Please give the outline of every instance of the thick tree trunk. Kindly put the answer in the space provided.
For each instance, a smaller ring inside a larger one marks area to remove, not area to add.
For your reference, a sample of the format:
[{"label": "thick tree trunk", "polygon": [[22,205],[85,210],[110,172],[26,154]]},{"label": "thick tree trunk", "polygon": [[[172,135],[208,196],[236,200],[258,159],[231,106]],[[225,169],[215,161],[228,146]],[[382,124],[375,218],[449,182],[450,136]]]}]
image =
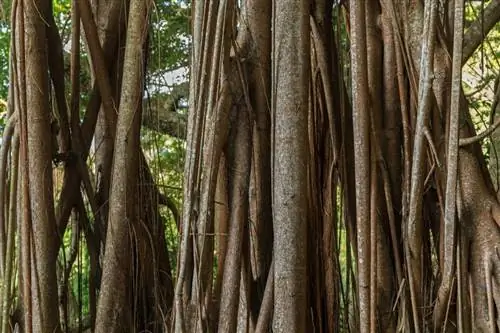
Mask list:
[{"label": "thick tree trunk", "polygon": [[308,154],[307,134],[308,106],[308,92],[306,88],[310,78],[310,33],[308,9],[310,2],[301,0],[293,1],[281,1],[277,0],[274,9],[273,87],[272,114],[273,124],[272,135],[273,139],[272,150],[273,189],[274,277],[275,278],[273,332],[304,332],[308,330],[307,259],[307,221],[309,217],[307,193],[308,186],[307,165],[303,158]]},{"label": "thick tree trunk", "polygon": [[126,305],[131,303],[130,284],[130,276],[132,267],[131,248],[132,225],[137,221],[138,216],[137,189],[138,185],[136,181],[139,174],[140,145],[139,141],[143,75],[144,71],[143,66],[144,58],[143,49],[136,45],[144,45],[146,38],[146,29],[151,2],[147,1],[137,0],[131,2],[127,33],[127,39],[124,62],[124,83],[122,87],[121,102],[118,117],[113,163],[110,194],[110,205],[106,246],[103,268],[103,277],[96,320],[96,332],[126,332],[133,328],[131,307]]},{"label": "thick tree trunk", "polygon": [[25,14],[26,54],[19,54],[26,60],[26,72],[21,74],[26,76],[26,95],[27,109],[22,111],[26,112],[27,130],[27,162],[29,166],[29,183],[30,221],[25,221],[32,230],[28,230],[32,239],[31,251],[23,255],[31,255],[31,290],[33,315],[32,327],[27,330],[34,332],[60,332],[57,290],[56,267],[58,236],[56,225],[53,200],[52,157],[53,149],[51,140],[39,140],[51,132],[51,112],[49,107],[48,64],[47,54],[45,18],[48,12],[49,5],[48,1],[25,1]]}]

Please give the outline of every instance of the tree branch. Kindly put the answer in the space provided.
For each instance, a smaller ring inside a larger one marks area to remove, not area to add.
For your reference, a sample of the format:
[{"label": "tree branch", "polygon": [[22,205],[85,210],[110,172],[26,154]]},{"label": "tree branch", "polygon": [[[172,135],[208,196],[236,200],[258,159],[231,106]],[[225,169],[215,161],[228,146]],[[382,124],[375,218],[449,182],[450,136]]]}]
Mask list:
[{"label": "tree branch", "polygon": [[474,21],[467,30],[464,36],[463,46],[462,63],[463,65],[469,59],[477,48],[482,42],[484,38],[500,19],[500,0],[493,0],[484,10],[483,15]]}]

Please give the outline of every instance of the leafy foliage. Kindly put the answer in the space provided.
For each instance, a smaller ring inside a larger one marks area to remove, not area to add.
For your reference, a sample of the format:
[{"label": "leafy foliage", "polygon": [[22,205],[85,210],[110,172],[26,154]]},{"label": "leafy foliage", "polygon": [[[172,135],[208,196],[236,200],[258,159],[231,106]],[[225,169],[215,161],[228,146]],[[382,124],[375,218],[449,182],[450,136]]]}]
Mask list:
[{"label": "leafy foliage", "polygon": [[158,1],[152,16],[154,22],[151,24],[150,45],[149,69],[151,73],[164,72],[178,67],[187,66],[190,41],[188,26],[189,11],[190,1],[177,1]]},{"label": "leafy foliage", "polygon": [[[500,44],[500,23],[497,23],[495,28],[491,30],[477,50],[465,64],[463,74],[463,85],[466,96],[469,102],[470,110],[475,128],[477,132],[481,132],[488,128],[493,122],[495,116],[492,112],[492,103],[495,93],[495,79],[500,75],[500,52],[498,48]],[[466,22],[472,22],[475,20],[480,19],[482,10],[487,3],[478,3],[470,2],[465,10]],[[491,151],[491,138],[486,138],[483,142],[482,149],[486,159],[489,163]]]}]

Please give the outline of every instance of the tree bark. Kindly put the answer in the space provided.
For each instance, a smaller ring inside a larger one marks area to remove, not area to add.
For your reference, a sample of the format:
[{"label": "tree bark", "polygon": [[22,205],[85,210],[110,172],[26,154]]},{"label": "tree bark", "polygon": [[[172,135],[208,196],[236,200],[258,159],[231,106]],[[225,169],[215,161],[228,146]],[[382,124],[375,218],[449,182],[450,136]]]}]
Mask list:
[{"label": "tree bark", "polygon": [[55,219],[53,196],[52,163],[52,153],[53,149],[51,140],[39,140],[51,132],[51,112],[49,106],[48,65],[45,24],[50,3],[46,1],[26,1],[25,6],[26,55],[22,55],[26,60],[26,99],[28,108],[26,109],[27,121],[27,142],[29,170],[29,191],[32,228],[33,242],[31,249],[31,290],[33,310],[32,332],[60,332],[59,315],[57,301],[57,290],[56,267],[58,237]]},{"label": "tree bark", "polygon": [[138,217],[136,196],[137,186],[136,180],[139,173],[139,158],[140,148],[139,137],[143,76],[144,71],[143,64],[144,58],[143,49],[136,45],[144,45],[146,38],[146,30],[151,3],[148,1],[132,0],[128,24],[124,66],[123,82],[114,151],[110,195],[110,208],[105,255],[103,266],[103,277],[96,321],[96,332],[100,333],[109,332],[126,332],[132,327],[130,307],[126,305],[130,303],[129,278],[132,266],[131,257],[131,227]]},{"label": "tree bark", "polygon": [[308,10],[310,2],[302,0],[287,1],[277,0],[274,8],[273,67],[272,134],[273,139],[272,150],[273,200],[274,268],[274,309],[273,332],[306,332],[308,327],[307,320],[308,299],[307,290],[307,256],[308,250],[307,239],[308,201],[306,195],[308,187],[307,176],[307,164],[304,160],[308,154],[307,134],[308,104],[308,92],[307,87],[310,77],[310,31]]}]

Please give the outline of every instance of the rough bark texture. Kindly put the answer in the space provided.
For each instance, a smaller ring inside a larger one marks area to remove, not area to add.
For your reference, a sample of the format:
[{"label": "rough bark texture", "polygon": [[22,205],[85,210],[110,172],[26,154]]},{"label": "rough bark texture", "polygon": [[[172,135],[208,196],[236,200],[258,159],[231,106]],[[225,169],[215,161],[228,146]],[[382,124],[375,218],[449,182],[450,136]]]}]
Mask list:
[{"label": "rough bark texture", "polygon": [[242,274],[246,274],[246,272],[241,270],[244,255],[243,250],[243,244],[244,232],[248,224],[248,193],[249,183],[251,154],[250,137],[251,129],[248,111],[243,107],[239,110],[234,108],[232,114],[232,129],[229,136],[230,144],[228,150],[227,166],[231,171],[231,179],[229,179],[229,190],[228,192],[230,208],[229,228],[229,235],[227,247],[227,256],[224,263],[224,275],[222,287],[220,311],[218,328],[219,332],[233,332],[236,330],[238,305],[240,300],[240,282]]},{"label": "rough bark texture", "polygon": [[298,0],[294,1],[276,1],[274,11],[273,65],[272,138],[273,200],[274,268],[275,289],[274,296],[275,303],[273,325],[273,332],[305,332],[307,328],[307,310],[308,306],[307,293],[307,220],[309,215],[307,196],[307,165],[303,158],[308,152],[307,137],[308,91],[304,88],[309,81],[310,56],[309,51],[310,38],[309,31],[308,1]]},{"label": "rough bark texture", "polygon": [[[162,25],[149,20],[150,1],[73,1],[70,112],[66,104],[64,38],[59,33],[49,0],[12,1],[12,84],[9,94],[8,117],[0,151],[0,324],[3,333],[16,325],[24,332],[74,332],[75,298],[68,286],[73,273],[89,280],[89,313],[80,325],[96,332],[267,332],[272,327],[274,332],[497,332],[500,324],[499,276],[500,206],[487,169],[488,165],[479,142],[495,131],[500,121],[477,136],[459,75],[462,66],[500,18],[499,0],[491,0],[465,31],[462,45],[463,1],[416,1],[252,0],[191,1],[193,39],[189,91],[174,92],[166,99],[144,99],[147,84],[146,51],[153,43],[145,42],[147,32]],[[139,144],[141,124],[187,140],[182,222],[174,204],[159,193]],[[82,97],[80,55],[80,22],[94,81],[83,119],[79,119]],[[180,239],[174,296],[165,230],[178,227]],[[81,245],[86,247],[91,260],[89,276],[74,262]],[[165,203],[175,216],[172,226],[163,224],[161,206]],[[189,114],[175,110],[178,99],[189,95]],[[58,255],[65,232],[71,232],[71,245]],[[497,85],[491,112],[499,112],[500,89]],[[63,165],[52,165],[53,154],[64,156]],[[52,132],[51,116],[59,120],[60,132]],[[91,142],[95,142],[96,160],[88,159]],[[156,4],[161,11],[174,2],[165,1]],[[142,117],[143,103],[153,112]],[[53,192],[57,192],[57,208],[54,212]],[[62,183],[51,175],[63,174]]]},{"label": "rough bark texture", "polygon": [[253,278],[255,282],[251,284],[251,290],[249,294],[252,312],[254,320],[257,318],[268,274],[268,270],[272,257],[272,219],[271,196],[271,152],[270,148],[271,142],[270,134],[271,70],[271,43],[272,39],[271,30],[272,4],[269,0],[249,0],[246,5],[244,15],[248,23],[248,33],[243,33],[241,39],[252,40],[248,53],[250,60],[247,65],[248,81],[248,94],[249,101],[255,115],[255,125],[253,129],[253,157],[251,183],[254,197],[250,200],[254,205],[255,213],[250,217],[253,222],[251,228],[252,236],[250,240]]},{"label": "rough bark texture", "polygon": [[369,140],[370,120],[368,105],[368,82],[366,46],[365,2],[351,2],[350,12],[353,24],[351,28],[352,38],[351,54],[353,91],[353,122],[356,188],[356,203],[357,251],[358,287],[357,294],[360,307],[359,318],[360,332],[367,333],[370,329],[370,308],[371,304],[370,299],[370,263],[372,259],[370,248],[370,148]]},{"label": "rough bark texture", "polygon": [[51,131],[51,112],[49,108],[48,64],[46,38],[46,30],[44,20],[49,5],[48,1],[26,1],[26,13],[25,29],[26,33],[26,87],[28,143],[29,177],[31,212],[33,242],[32,253],[31,280],[33,311],[33,317],[32,328],[33,332],[60,332],[57,298],[56,262],[58,237],[54,213],[52,173],[52,140],[39,140]]},{"label": "rough bark texture", "polygon": [[150,1],[131,1],[130,14],[127,32],[127,40],[124,64],[124,83],[122,88],[120,109],[118,117],[112,173],[110,195],[110,212],[109,216],[105,256],[103,266],[103,277],[96,321],[96,332],[127,332],[132,326],[131,318],[132,313],[126,310],[126,306],[130,301],[130,291],[129,276],[132,267],[131,252],[131,228],[137,218],[137,180],[139,172],[139,129],[141,109],[143,76],[144,71],[143,66],[144,57],[143,50],[136,45],[144,45],[146,38],[146,25],[149,13]]}]

